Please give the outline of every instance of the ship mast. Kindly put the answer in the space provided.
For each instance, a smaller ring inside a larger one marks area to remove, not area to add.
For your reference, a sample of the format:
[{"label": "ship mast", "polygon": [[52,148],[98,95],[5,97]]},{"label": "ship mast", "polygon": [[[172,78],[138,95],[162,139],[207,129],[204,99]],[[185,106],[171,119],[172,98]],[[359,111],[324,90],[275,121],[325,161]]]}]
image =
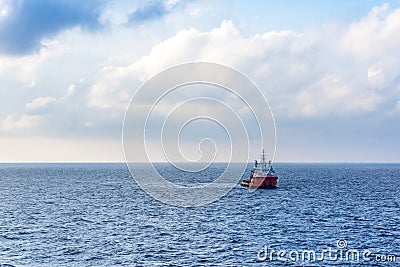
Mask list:
[{"label": "ship mast", "polygon": [[262,156],[261,154],[262,158],[262,162],[265,163],[265,155],[266,157],[265,152],[263,148],[262,152]]},{"label": "ship mast", "polygon": [[268,165],[267,167],[266,156],[264,148],[262,151],[261,158],[261,163],[262,168],[270,170],[272,168],[272,164],[270,160],[268,163]]}]

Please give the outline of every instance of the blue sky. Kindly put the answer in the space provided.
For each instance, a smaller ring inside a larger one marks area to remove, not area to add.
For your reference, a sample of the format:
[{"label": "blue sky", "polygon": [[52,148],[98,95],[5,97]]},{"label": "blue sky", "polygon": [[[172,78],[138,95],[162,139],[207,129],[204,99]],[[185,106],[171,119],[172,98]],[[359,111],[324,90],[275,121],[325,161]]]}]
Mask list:
[{"label": "blue sky", "polygon": [[317,27],[326,23],[350,23],[361,18],[367,14],[373,7],[382,5],[383,3],[387,3],[394,7],[399,5],[400,1],[379,1],[375,0],[355,1],[338,0],[336,1],[320,1],[316,0],[300,1],[292,1],[288,0],[280,1],[255,1],[250,4],[245,1],[237,1],[237,7],[240,17],[248,19],[258,19],[259,23],[253,26],[260,30],[277,30],[288,29],[301,30],[310,27]]},{"label": "blue sky", "polygon": [[[275,117],[277,129],[276,161],[400,162],[400,49],[400,1],[187,1],[171,0],[148,1],[0,0],[0,127],[0,161],[123,161],[121,133],[125,110],[131,97],[144,81],[167,67],[186,62],[205,61],[228,65],[242,71],[258,85],[268,100]],[[198,137],[210,135],[206,127],[190,142],[190,136],[185,137],[186,145],[197,147]],[[228,96],[207,90],[210,94],[227,103],[232,100]],[[184,97],[197,95],[194,89]],[[160,154],[158,160],[164,160]]]}]

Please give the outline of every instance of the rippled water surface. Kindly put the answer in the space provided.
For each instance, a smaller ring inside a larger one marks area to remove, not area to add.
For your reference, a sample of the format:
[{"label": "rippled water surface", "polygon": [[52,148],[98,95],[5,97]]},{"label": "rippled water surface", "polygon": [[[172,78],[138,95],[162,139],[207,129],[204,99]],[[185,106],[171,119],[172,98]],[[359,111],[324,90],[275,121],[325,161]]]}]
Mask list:
[{"label": "rippled water surface", "polygon": [[[124,164],[0,164],[0,266],[231,266],[341,266],[345,265],[386,266],[400,265],[400,164],[276,164],[275,169],[279,175],[278,190],[261,190],[251,193],[238,185],[230,193],[211,205],[195,208],[177,208],[160,203],[144,193],[133,180]],[[370,251],[369,262],[362,258],[358,261],[344,258],[304,261],[300,257],[303,250],[313,250],[319,255],[321,251],[331,249],[339,250],[338,241],[347,243],[344,253],[349,250]],[[179,183],[191,178],[190,174],[183,175],[167,165],[160,165],[160,170],[168,175],[169,180],[179,179]],[[210,181],[223,170],[224,165],[216,165],[201,176],[193,176],[192,181]],[[286,255],[280,260],[275,253],[263,263],[257,260],[264,257],[265,245],[269,256],[272,250],[287,250]],[[376,256],[397,256],[396,263],[378,263]],[[297,250],[300,255],[297,262],[287,254]]]}]

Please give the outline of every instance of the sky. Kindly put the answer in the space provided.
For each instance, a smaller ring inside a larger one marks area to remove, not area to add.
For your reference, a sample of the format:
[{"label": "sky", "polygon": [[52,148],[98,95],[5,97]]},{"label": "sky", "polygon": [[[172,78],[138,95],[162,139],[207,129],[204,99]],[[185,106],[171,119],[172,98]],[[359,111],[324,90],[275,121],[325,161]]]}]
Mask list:
[{"label": "sky", "polygon": [[[245,74],[258,86],[268,101],[276,123],[276,147],[275,160],[282,162],[400,162],[400,1],[313,1],[262,1],[160,0],[156,1],[100,0],[87,1],[69,0],[0,0],[0,162],[123,162],[122,129],[125,112],[130,100],[144,82],[166,68],[184,63],[201,61],[227,65]],[[197,151],[199,140],[210,137],[216,138],[215,143],[227,134],[212,123],[189,128],[183,140],[187,149]],[[175,100],[182,101],[179,97],[196,97],[200,90],[226,103],[233,101],[232,96],[220,92],[215,88],[192,88],[181,93]],[[165,101],[162,113],[173,106],[172,102]],[[155,155],[153,160],[164,161],[163,155]]]}]

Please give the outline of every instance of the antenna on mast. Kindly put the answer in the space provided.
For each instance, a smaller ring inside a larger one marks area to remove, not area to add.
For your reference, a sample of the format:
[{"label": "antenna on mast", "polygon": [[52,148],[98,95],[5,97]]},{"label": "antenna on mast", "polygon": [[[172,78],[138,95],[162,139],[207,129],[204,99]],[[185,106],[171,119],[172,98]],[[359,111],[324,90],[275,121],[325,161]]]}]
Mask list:
[{"label": "antenna on mast", "polygon": [[262,161],[265,162],[265,152],[263,148],[262,153]]}]

